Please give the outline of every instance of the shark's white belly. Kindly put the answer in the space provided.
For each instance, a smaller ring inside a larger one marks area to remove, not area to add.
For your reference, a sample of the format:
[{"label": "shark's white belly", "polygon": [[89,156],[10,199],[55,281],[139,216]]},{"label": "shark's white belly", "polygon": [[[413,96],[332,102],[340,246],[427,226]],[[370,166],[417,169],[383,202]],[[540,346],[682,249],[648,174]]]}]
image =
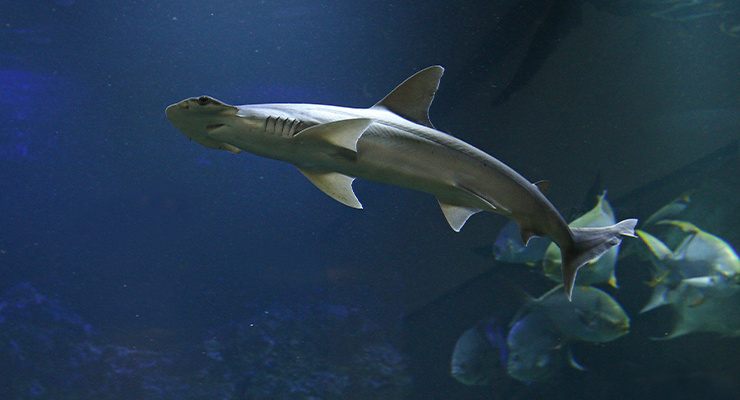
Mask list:
[{"label": "shark's white belly", "polygon": [[[229,143],[246,151],[292,163],[300,168],[307,168],[337,172],[350,176],[395,185],[433,194],[442,202],[517,216],[523,210],[540,209],[546,201],[531,183],[507,166],[488,154],[458,139],[439,131],[416,124],[384,110],[351,108],[317,105],[308,108],[304,105],[296,105],[294,111],[290,105],[280,105],[280,109],[270,110],[272,117],[307,121],[311,125],[328,123],[351,118],[368,118],[373,121],[357,142],[357,154],[337,148],[325,148],[324,143],[301,143],[300,147],[268,145],[264,154],[254,147],[253,142],[235,130]],[[284,141],[295,140],[301,136],[299,131],[295,137],[279,138]]]}]

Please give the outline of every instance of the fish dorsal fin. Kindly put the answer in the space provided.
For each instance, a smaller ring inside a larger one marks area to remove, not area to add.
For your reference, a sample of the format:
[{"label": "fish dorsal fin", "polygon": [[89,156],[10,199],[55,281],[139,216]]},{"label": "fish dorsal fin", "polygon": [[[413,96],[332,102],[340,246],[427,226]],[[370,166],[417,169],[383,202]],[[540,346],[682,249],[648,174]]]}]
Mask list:
[{"label": "fish dorsal fin", "polygon": [[571,367],[577,370],[582,371],[587,371],[587,368],[584,367],[579,363],[575,360],[572,350],[572,347],[569,346],[567,350],[568,362]]},{"label": "fish dorsal fin", "polygon": [[353,152],[357,152],[357,142],[361,136],[372,122],[372,120],[367,118],[356,118],[336,121],[317,125],[308,128],[298,133],[295,137],[304,139],[309,138],[313,140],[318,140],[326,142],[332,145],[347,149]]},{"label": "fish dorsal fin", "polygon": [[438,200],[442,210],[450,226],[458,233],[469,217],[476,213],[481,211],[480,209],[449,204]]},{"label": "fish dorsal fin", "polygon": [[667,259],[671,257],[673,253],[661,240],[646,232],[641,230],[635,230],[637,236],[643,241],[650,251],[652,256],[654,256],[658,261],[662,261]]},{"label": "fish dorsal fin", "polygon": [[647,303],[639,312],[641,314],[647,312],[664,305],[670,303],[665,299],[669,291],[668,286],[660,285],[655,288],[652,294],[650,299]]},{"label": "fish dorsal fin", "polygon": [[619,289],[616,276],[614,271],[612,271],[612,273],[608,281],[607,282],[609,285],[616,289]]},{"label": "fish dorsal fin", "polygon": [[311,169],[299,168],[300,172],[304,174],[310,181],[322,191],[339,202],[348,206],[359,209],[363,208],[353,191],[352,184],[355,178],[340,173],[312,170]]},{"label": "fish dorsal fin", "polygon": [[527,245],[532,238],[537,236],[529,229],[522,229],[520,226],[520,233],[521,239],[525,246]]},{"label": "fish dorsal fin", "polygon": [[534,184],[539,190],[543,195],[547,195],[550,189],[550,182],[546,180],[542,180],[540,181],[534,183]]},{"label": "fish dorsal fin", "polygon": [[662,225],[671,225],[675,226],[679,228],[684,232],[689,233],[701,233],[702,231],[698,227],[691,223],[687,221],[675,220],[662,220],[656,223]]},{"label": "fish dorsal fin", "polygon": [[432,66],[418,72],[406,80],[397,87],[380,101],[371,108],[383,108],[415,123],[435,129],[429,119],[429,109],[439,85],[440,80],[444,72],[444,68],[440,66]]},{"label": "fish dorsal fin", "polygon": [[607,194],[607,190],[604,190],[602,194],[598,197],[597,206],[599,206],[604,214],[610,217],[610,218],[614,218],[614,213],[612,208],[610,204],[606,198]]},{"label": "fish dorsal fin", "polygon": [[666,340],[671,339],[694,332],[698,331],[700,330],[700,326],[703,321],[697,321],[691,318],[687,318],[683,313],[679,312],[677,315],[673,330],[666,336],[660,337],[654,337],[650,339],[657,340]]}]

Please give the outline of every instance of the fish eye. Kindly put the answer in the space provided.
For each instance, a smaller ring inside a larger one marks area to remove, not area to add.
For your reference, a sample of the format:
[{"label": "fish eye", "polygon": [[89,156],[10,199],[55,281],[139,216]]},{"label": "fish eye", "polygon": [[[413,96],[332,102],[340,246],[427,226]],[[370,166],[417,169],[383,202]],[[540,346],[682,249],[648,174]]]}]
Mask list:
[{"label": "fish eye", "polygon": [[203,106],[208,104],[210,102],[210,98],[206,96],[202,96],[197,99],[199,105]]}]

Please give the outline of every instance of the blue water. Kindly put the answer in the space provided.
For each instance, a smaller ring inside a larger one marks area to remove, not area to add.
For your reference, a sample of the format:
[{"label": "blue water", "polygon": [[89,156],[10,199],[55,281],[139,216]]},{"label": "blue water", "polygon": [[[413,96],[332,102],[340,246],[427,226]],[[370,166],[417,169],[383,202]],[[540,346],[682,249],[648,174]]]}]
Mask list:
[{"label": "blue water", "polygon": [[690,215],[694,222],[739,248],[740,187],[735,148],[699,171],[671,175],[740,138],[739,6],[736,0],[682,7],[679,20],[655,16],[666,5],[659,2],[549,1],[508,0],[501,2],[234,1],[0,0],[0,366],[0,399],[340,399],[657,398],[740,398],[739,340],[700,332],[660,343],[648,338],[671,324],[670,313],[637,315],[649,295],[647,263],[632,259],[616,266],[621,289],[610,291],[632,317],[632,332],[618,341],[574,350],[587,371],[569,371],[542,385],[511,381],[506,388],[464,386],[449,377],[449,359],[458,335],[506,304],[488,303],[486,280],[499,273],[536,296],[553,286],[535,267],[502,264],[474,249],[491,247],[507,218],[490,214],[473,216],[459,234],[450,230],[433,196],[360,180],[353,185],[365,210],[349,209],[320,192],[291,165],[252,156],[211,150],[187,139],[166,120],[164,107],[192,96],[209,95],[228,103],[298,102],[370,107],[411,74],[433,64],[447,68],[430,115],[435,126],[492,154],[532,181],[547,179],[553,184],[549,198],[564,215],[574,215],[599,172],[620,218],[643,218],[693,186],[703,187],[699,210]]}]

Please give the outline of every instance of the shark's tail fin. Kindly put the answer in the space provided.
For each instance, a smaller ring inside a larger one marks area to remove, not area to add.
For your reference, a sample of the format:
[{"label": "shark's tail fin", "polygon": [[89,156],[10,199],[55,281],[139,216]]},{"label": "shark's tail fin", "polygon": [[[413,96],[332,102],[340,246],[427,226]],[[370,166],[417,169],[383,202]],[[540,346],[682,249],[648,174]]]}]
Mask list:
[{"label": "shark's tail fin", "polygon": [[562,268],[565,291],[570,301],[577,271],[580,267],[589,262],[596,259],[605,253],[611,248],[621,243],[621,236],[626,236],[635,237],[635,227],[638,221],[637,219],[626,219],[616,224],[604,227],[588,228],[570,228],[572,232],[574,242],[572,247],[568,249],[561,249],[562,259]]}]

